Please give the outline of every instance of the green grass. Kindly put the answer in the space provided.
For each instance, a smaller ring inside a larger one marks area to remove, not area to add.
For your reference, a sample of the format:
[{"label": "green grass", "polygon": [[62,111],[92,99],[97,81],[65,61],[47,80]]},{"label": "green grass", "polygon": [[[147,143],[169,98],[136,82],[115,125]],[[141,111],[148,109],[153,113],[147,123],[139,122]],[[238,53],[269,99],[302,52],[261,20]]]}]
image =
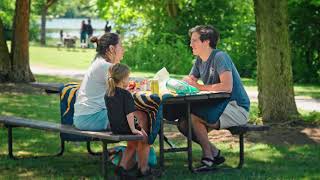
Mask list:
[{"label": "green grass", "polygon": [[[27,128],[15,128],[13,133],[14,141],[14,153],[19,157],[25,157],[24,159],[16,160],[12,160],[7,157],[7,145],[6,141],[7,137],[6,129],[0,125],[0,165],[1,179],[101,179],[101,175],[100,158],[91,156],[87,154],[85,144],[69,143],[66,144],[66,153],[61,157],[43,157],[35,159],[26,158],[34,155],[41,156],[47,156],[55,153],[59,151],[59,134],[46,132]],[[245,146],[245,163],[243,169],[226,172],[203,174],[193,174],[189,172],[186,166],[186,162],[187,158],[186,153],[168,154],[165,157],[166,171],[162,179],[218,179],[317,179],[320,175],[320,167],[317,165],[320,158],[320,145],[307,144],[305,145],[275,145],[267,143],[253,143],[247,142]],[[54,122],[60,122],[59,107],[59,99],[57,95],[49,95],[39,92],[31,92],[27,93],[19,92],[2,92],[0,95],[0,115],[11,115]],[[227,160],[225,166],[236,166],[238,162],[238,144],[234,142],[225,143],[221,142],[216,144],[223,152]],[[60,77],[42,76],[37,75],[36,79],[46,82],[67,82],[72,81],[72,79]],[[303,116],[306,121],[319,121],[320,117],[320,112],[303,112]],[[198,145],[193,145],[193,155],[195,164],[197,164],[201,155],[201,151]],[[257,104],[253,103],[251,108],[250,117],[253,120],[258,117],[257,112]],[[99,143],[94,143],[92,148],[96,151],[102,150]],[[158,153],[158,145],[157,140],[154,147]],[[109,174],[113,175],[113,167],[109,169]],[[180,141],[176,144],[185,145],[185,141]]]},{"label": "green grass", "polygon": [[304,96],[314,98],[320,99],[320,85],[308,84],[295,84],[294,89],[296,97],[297,96]]},{"label": "green grass", "polygon": [[87,69],[89,66],[95,55],[95,50],[93,49],[78,49],[80,48],[72,49],[60,48],[60,50],[54,47],[49,47],[31,46],[30,49],[30,64],[35,65],[49,67],[53,68],[70,69]]}]

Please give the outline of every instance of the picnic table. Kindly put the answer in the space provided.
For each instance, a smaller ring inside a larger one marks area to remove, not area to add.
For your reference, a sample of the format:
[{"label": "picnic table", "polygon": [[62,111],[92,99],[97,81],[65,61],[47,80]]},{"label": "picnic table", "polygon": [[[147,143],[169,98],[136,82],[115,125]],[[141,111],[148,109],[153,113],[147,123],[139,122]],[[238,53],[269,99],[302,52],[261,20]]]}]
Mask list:
[{"label": "picnic table", "polygon": [[76,42],[76,38],[74,37],[69,36],[68,38],[68,36],[64,38],[63,41],[65,42],[63,42],[66,47],[68,48],[75,47]]},{"label": "picnic table", "polygon": [[[140,93],[140,95],[148,96],[148,98],[133,98],[136,99],[146,99],[150,98],[154,100],[155,98],[159,98],[158,105],[158,109],[157,113],[162,113],[162,109],[159,105],[174,104],[186,104],[187,120],[188,129],[187,134],[187,147],[177,148],[172,147],[167,149],[164,148],[164,141],[165,137],[164,135],[163,124],[166,123],[177,125],[177,122],[171,122],[167,121],[160,116],[154,116],[154,118],[159,117],[162,119],[155,119],[155,121],[151,124],[160,123],[159,129],[155,129],[159,135],[159,139],[160,157],[160,167],[164,168],[164,153],[183,152],[187,151],[188,157],[188,167],[191,172],[195,172],[192,163],[192,134],[191,111],[191,104],[197,102],[213,101],[215,100],[229,98],[231,94],[223,92],[214,92],[201,92],[197,94],[187,95],[179,95],[165,94],[161,96],[155,94],[145,93]],[[244,134],[250,131],[264,131],[269,129],[269,126],[259,125],[245,124],[247,125],[237,126],[231,127],[227,129],[234,135],[239,135],[239,163],[237,167],[240,168],[243,166],[244,160]],[[59,83],[33,83],[32,86],[45,89],[49,93],[59,93],[59,87],[63,84]],[[152,143],[155,137],[153,135]]]}]

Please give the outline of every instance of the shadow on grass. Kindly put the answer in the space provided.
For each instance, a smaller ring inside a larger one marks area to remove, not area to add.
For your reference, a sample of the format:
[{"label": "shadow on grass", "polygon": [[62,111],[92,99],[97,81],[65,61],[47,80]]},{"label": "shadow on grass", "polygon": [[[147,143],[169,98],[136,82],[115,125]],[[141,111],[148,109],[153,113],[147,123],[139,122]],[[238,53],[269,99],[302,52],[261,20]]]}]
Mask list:
[{"label": "shadow on grass", "polygon": [[[320,169],[316,165],[320,159],[319,144],[307,144],[303,145],[281,144],[275,145],[267,140],[255,140],[249,136],[245,147],[245,162],[244,166],[241,170],[223,171],[208,173],[194,174],[188,171],[187,164],[187,153],[165,154],[165,172],[162,179],[211,179],[215,178],[222,179],[277,179],[314,178],[319,177]],[[100,157],[95,156],[91,156],[86,153],[85,143],[81,143],[81,147],[71,143],[66,144],[66,153],[61,157],[45,157],[33,159],[25,159],[13,160],[6,158],[7,151],[3,151],[6,147],[6,132],[1,129],[0,134],[1,139],[0,170],[5,177],[12,178],[41,178],[66,179],[96,178],[101,180],[101,172]],[[39,156],[54,154],[59,151],[59,137],[58,133],[48,133],[38,130],[23,128],[15,128],[13,133],[14,141],[14,152],[20,157],[29,157],[35,155],[41,155]],[[230,143],[220,142],[216,144],[222,151],[227,160],[225,166],[235,167],[238,163],[238,145],[230,146]],[[199,165],[201,154],[199,146],[193,143],[193,161],[195,166]],[[108,174],[113,175],[114,166],[109,168]],[[95,149],[101,149],[99,143],[95,143]],[[185,145],[185,142],[179,140],[180,145]],[[155,143],[155,149],[158,150],[158,143]]]},{"label": "shadow on grass", "polygon": [[[165,160],[166,170],[162,179],[211,179],[215,178],[222,179],[299,179],[304,178],[311,179],[315,179],[320,176],[320,167],[317,165],[320,158],[320,147],[316,140],[307,135],[305,129],[310,129],[314,128],[304,124],[291,124],[290,126],[276,127],[271,127],[270,132],[248,133],[246,137],[245,154],[245,163],[243,169],[227,172],[220,172],[204,174],[193,174],[188,171],[186,153],[178,153],[165,155]],[[0,130],[0,167],[1,177],[12,179],[22,178],[29,179],[45,178],[52,179],[87,179],[85,178],[101,179],[101,172],[100,157],[91,156],[86,153],[85,142],[78,146],[73,143],[66,144],[66,153],[61,157],[46,157],[34,159],[28,159],[12,160],[7,158],[7,136],[6,129],[2,127]],[[0,103],[1,115],[11,115],[50,121],[56,122],[60,122],[59,105],[59,98],[55,95],[48,96],[41,93],[35,93],[32,91],[26,93],[17,90],[12,93],[5,92],[0,94]],[[59,150],[60,142],[58,133],[48,133],[43,131],[25,128],[15,128],[13,133],[14,139],[14,153],[20,157],[29,157],[35,155],[45,156],[57,153]],[[239,147],[235,138],[236,143],[228,142],[218,142],[217,145],[222,151],[227,160],[225,165],[234,167],[238,164],[238,160]],[[200,162],[201,152],[199,146],[194,144],[193,154],[195,166]],[[95,142],[94,150],[101,150],[100,144]],[[109,174],[113,175],[113,167],[109,169]],[[187,143],[178,141],[181,146]],[[155,148],[158,152],[158,144],[156,143]],[[52,80],[56,82],[57,78]],[[47,79],[44,75],[43,79]]]},{"label": "shadow on grass", "polygon": [[[245,162],[244,167],[240,170],[236,169],[229,171],[221,171],[205,174],[191,174],[188,170],[186,163],[187,156],[182,154],[176,154],[166,155],[166,171],[163,178],[168,179],[172,178],[177,179],[221,179],[288,179],[315,178],[320,176],[320,168],[315,165],[318,161],[320,157],[319,151],[317,150],[320,146],[318,145],[292,146],[283,146],[259,144],[246,145],[245,156]],[[238,162],[238,151],[234,149],[231,150],[222,144],[217,144],[223,150],[223,154],[227,160],[225,165],[235,167]],[[194,162],[199,162],[200,152],[199,148],[194,148]]]},{"label": "shadow on grass", "polygon": [[[66,143],[65,148],[65,152],[63,156],[57,157],[51,156],[60,151],[60,142],[59,133],[53,133],[27,128],[13,128],[13,149],[14,155],[18,158],[17,160],[9,159],[7,155],[7,134],[5,128],[1,128],[0,134],[1,138],[1,142],[0,149],[1,147],[0,160],[0,170],[2,175],[13,178],[13,177],[24,178],[37,178],[46,177],[56,179],[62,178],[63,179],[78,179],[82,177],[92,177],[101,176],[100,157],[96,156],[92,156],[86,153],[86,147],[84,142],[78,144],[70,143]],[[31,158],[37,156],[37,158]]]}]

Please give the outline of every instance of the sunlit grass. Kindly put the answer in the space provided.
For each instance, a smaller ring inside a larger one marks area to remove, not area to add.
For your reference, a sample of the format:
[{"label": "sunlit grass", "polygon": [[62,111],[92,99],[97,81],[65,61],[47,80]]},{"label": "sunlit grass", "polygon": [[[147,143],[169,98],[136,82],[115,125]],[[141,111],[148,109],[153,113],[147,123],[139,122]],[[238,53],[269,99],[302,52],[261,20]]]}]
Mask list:
[{"label": "sunlit grass", "polygon": [[54,47],[49,47],[31,46],[29,50],[30,50],[30,64],[32,65],[43,66],[51,68],[73,69],[80,69],[84,70],[88,68],[96,53],[94,49],[70,49],[62,48],[58,49]]},{"label": "sunlit grass", "polygon": [[[204,174],[194,174],[189,172],[186,165],[187,159],[186,153],[170,154],[165,155],[165,162],[166,170],[162,179],[194,179],[212,179],[212,178],[225,179],[296,179],[318,177],[320,174],[319,167],[315,165],[320,157],[319,150],[319,145],[291,146],[278,146],[270,144],[252,143],[247,142],[245,146],[245,163],[242,170],[235,170],[227,172],[223,172]],[[100,158],[91,156],[86,153],[85,143],[66,143],[66,153],[61,157],[45,157],[34,159],[30,159],[12,160],[7,158],[7,145],[5,141],[7,137],[6,132],[4,128],[0,128],[0,135],[1,139],[0,164],[1,177],[11,179],[21,178],[36,179],[73,179],[90,178],[101,179],[101,173]],[[46,156],[54,154],[59,151],[59,134],[24,128],[14,128],[14,153],[19,157],[42,156]],[[15,111],[10,111],[11,107],[4,111],[9,112],[13,115],[33,118],[36,117],[40,120],[47,120],[59,122],[59,110],[50,106],[46,108],[42,107],[35,109],[42,101],[38,103],[31,101],[29,106],[25,106],[25,111],[30,113],[21,113],[21,108],[17,107]],[[220,142],[215,144],[220,148],[227,159],[224,166],[228,166],[235,167],[239,161],[238,156],[238,145]],[[200,147],[194,143],[193,148],[194,165],[198,165],[200,160],[201,154]],[[21,96],[20,103],[26,103],[35,96]],[[96,152],[101,150],[100,143],[94,143],[93,148]],[[12,98],[12,96],[5,96],[1,95],[2,99],[0,101],[1,109],[4,107],[2,98]],[[49,96],[48,100],[55,99],[58,103],[58,97],[53,96]],[[175,145],[186,145],[185,141],[180,141]],[[114,167],[110,167],[109,173],[112,177]],[[154,147],[158,153],[158,145],[157,140]],[[13,101],[13,105],[18,101]],[[37,95],[41,97],[44,95]]]}]

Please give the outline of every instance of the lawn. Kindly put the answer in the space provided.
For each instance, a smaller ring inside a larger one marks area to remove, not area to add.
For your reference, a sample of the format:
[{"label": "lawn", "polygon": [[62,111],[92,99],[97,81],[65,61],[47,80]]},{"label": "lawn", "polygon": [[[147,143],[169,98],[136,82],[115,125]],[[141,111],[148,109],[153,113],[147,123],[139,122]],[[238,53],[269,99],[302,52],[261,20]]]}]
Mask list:
[{"label": "lawn", "polygon": [[46,47],[34,46],[30,46],[30,64],[33,65],[49,67],[53,68],[70,69],[87,69],[90,63],[93,59],[95,54],[95,50],[93,49],[82,49],[78,48],[74,49],[70,49],[62,48],[58,49],[55,47]]},{"label": "lawn", "polygon": [[[245,163],[242,170],[204,174],[192,174],[187,169],[186,163],[187,158],[186,153],[172,154],[165,155],[166,163],[166,170],[162,179],[211,179],[215,178],[224,179],[317,179],[320,175],[320,167],[317,165],[320,158],[320,145],[317,143],[309,143],[297,144],[285,143],[275,144],[270,141],[264,140],[269,138],[270,134],[259,133],[251,135],[246,138],[245,153]],[[7,135],[5,127],[0,127],[0,165],[1,179],[101,179],[100,158],[88,155],[84,143],[67,143],[65,154],[61,157],[43,157],[35,159],[28,158],[17,160],[8,159],[7,154]],[[33,90],[30,86],[19,84],[15,86],[7,85],[11,87],[10,92],[1,86],[0,95],[0,115],[11,115],[42,120],[55,122],[59,122],[59,100],[57,95],[47,95],[42,92]],[[19,157],[29,157],[33,155],[45,156],[59,152],[59,134],[55,133],[45,133],[42,131],[25,128],[16,128],[14,131],[14,152]],[[224,166],[236,166],[238,162],[238,144],[236,139],[225,141],[219,141],[217,145],[222,151],[227,160]],[[62,77],[40,76],[35,76],[39,81],[52,82],[67,82],[74,80]],[[319,113],[314,114],[306,112],[302,117],[309,122],[314,122],[320,119]],[[194,144],[194,162],[198,164],[201,152],[199,146]],[[253,103],[251,108],[250,117],[253,122],[257,118],[257,104]],[[180,136],[175,138],[175,145],[187,145]],[[165,131],[170,134],[178,133],[176,129],[171,127],[166,127]],[[100,144],[96,143],[92,146],[97,152],[101,149]],[[157,140],[154,147],[158,153],[158,145]],[[109,173],[113,175],[113,168],[110,168]],[[278,138],[275,136],[282,135],[277,133],[273,138]],[[259,140],[255,137],[262,135]]]}]

